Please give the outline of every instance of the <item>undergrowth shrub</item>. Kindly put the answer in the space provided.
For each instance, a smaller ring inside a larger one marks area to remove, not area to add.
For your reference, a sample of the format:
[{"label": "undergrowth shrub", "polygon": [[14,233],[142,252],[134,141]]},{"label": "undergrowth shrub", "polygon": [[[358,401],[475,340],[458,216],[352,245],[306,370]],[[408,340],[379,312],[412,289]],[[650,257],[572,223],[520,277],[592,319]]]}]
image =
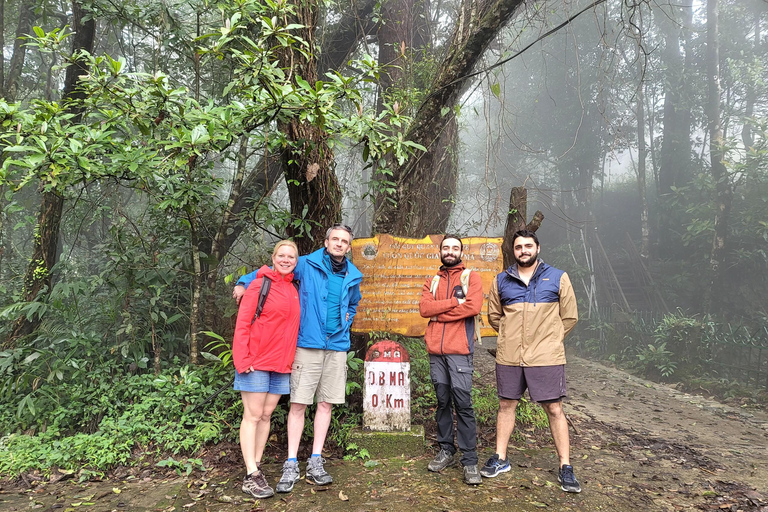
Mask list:
[{"label": "undergrowth shrub", "polygon": [[606,321],[594,321],[586,330],[593,335],[577,346],[581,355],[599,359],[604,358],[653,380],[675,380],[692,383],[704,378],[707,382],[720,381],[727,382],[731,381],[763,386],[765,358],[761,354],[768,349],[768,329],[763,322],[748,322],[743,319],[737,322],[723,321],[713,317],[689,315],[679,310],[656,319],[643,319],[641,315],[622,315],[613,323]]},{"label": "undergrowth shrub", "polygon": [[[190,456],[206,445],[223,441],[236,441],[242,412],[240,397],[231,387],[233,371],[225,350],[218,355],[219,364],[195,367],[183,365],[176,359],[156,376],[149,373],[127,374],[122,366],[108,359],[93,359],[90,364],[76,360],[61,377],[40,378],[47,370],[45,365],[7,364],[4,374],[3,363],[28,359],[30,351],[0,353],[0,376],[5,378],[0,399],[0,475],[15,477],[21,473],[37,470],[47,472],[54,468],[66,471],[83,471],[87,474],[106,471],[116,466],[137,463],[146,455],[152,458]],[[349,432],[362,423],[362,389],[364,366],[362,359],[351,351],[348,355],[347,403],[334,407],[328,438],[327,450],[352,449],[347,442]],[[435,397],[429,371],[429,358],[422,339],[392,336],[409,350],[411,361],[411,389],[412,419],[415,424],[433,422]],[[495,386],[477,386],[472,391],[478,423],[494,422],[498,405]],[[520,427],[546,427],[546,417],[540,407],[522,400],[517,410]],[[272,417],[273,431],[285,436],[288,403],[278,405]],[[302,445],[312,436],[312,421],[306,421]],[[307,418],[313,417],[315,406],[310,406]],[[38,375],[31,377],[33,367]]]},{"label": "undergrowth shrub", "polygon": [[[164,371],[156,377],[150,374],[134,375],[110,378],[107,384],[89,389],[91,382],[61,384],[70,396],[91,397],[101,410],[84,419],[73,416],[84,409],[77,403],[72,407],[63,402],[52,410],[36,410],[36,425],[41,426],[35,435],[22,433],[18,421],[4,413],[2,449],[0,453],[0,474],[12,476],[35,469],[46,471],[54,467],[66,470],[85,469],[102,470],[131,462],[132,453],[138,450],[156,453],[191,454],[209,443],[235,439],[242,411],[239,397],[230,387],[231,371],[222,367],[181,367]],[[77,432],[78,428],[88,425],[97,417],[99,421],[86,432]],[[206,403],[222,386],[222,391]]]}]

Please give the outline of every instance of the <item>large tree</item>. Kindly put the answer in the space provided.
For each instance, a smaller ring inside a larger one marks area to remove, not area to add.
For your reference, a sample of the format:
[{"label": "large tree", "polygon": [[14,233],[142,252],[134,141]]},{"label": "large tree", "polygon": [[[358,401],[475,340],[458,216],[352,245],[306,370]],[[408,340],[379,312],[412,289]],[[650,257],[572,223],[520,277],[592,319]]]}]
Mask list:
[{"label": "large tree", "polygon": [[442,139],[452,137],[455,107],[461,95],[473,80],[472,72],[491,42],[499,32],[524,4],[521,0],[484,0],[479,2],[467,1],[461,3],[453,31],[444,56],[429,87],[429,93],[421,104],[405,136],[425,148],[425,152],[394,166],[392,177],[395,188],[379,201],[374,221],[374,231],[395,234],[416,236],[426,234],[434,229],[436,216],[446,215],[445,204],[452,198],[444,193],[453,191],[449,188],[437,196],[429,194],[440,188],[440,182],[451,183],[456,179],[444,172],[451,169],[449,147]]},{"label": "large tree", "polygon": [[[55,180],[41,182],[42,200],[38,216],[33,251],[24,281],[24,301],[33,302],[44,289],[50,290],[52,285],[52,270],[58,259],[59,233],[64,199],[61,189],[55,186]],[[80,0],[73,0],[72,4],[74,36],[72,40],[72,63],[67,69],[62,99],[68,110],[72,115],[71,121],[74,125],[79,122],[82,101],[85,97],[77,88],[81,77],[88,72],[81,54],[93,52],[96,22],[84,8]],[[32,333],[39,323],[39,316],[31,317],[21,316],[16,322],[9,340],[13,340]],[[48,171],[50,178],[60,171],[55,163],[51,161]]]},{"label": "large tree", "polygon": [[690,80],[685,78],[691,74],[692,51],[689,42],[685,44],[686,53],[682,55],[683,40],[687,41],[691,25],[692,5],[678,5],[669,4],[657,18],[662,37],[663,93],[664,97],[662,116],[663,123],[657,185],[657,193],[660,199],[658,218],[658,240],[661,246],[669,248],[678,243],[679,235],[674,233],[678,227],[673,219],[674,211],[672,203],[673,189],[685,183],[685,177],[690,166],[691,152],[691,135]]},{"label": "large tree", "polygon": [[707,130],[709,137],[709,152],[711,176],[715,187],[715,208],[714,231],[710,256],[710,267],[709,284],[704,299],[704,312],[711,313],[714,306],[713,298],[718,287],[722,286],[722,278],[725,273],[725,256],[733,194],[729,177],[724,162],[724,143],[721,114],[721,87],[719,39],[719,0],[707,0],[707,44],[706,59],[708,92],[706,108],[707,120]]}]

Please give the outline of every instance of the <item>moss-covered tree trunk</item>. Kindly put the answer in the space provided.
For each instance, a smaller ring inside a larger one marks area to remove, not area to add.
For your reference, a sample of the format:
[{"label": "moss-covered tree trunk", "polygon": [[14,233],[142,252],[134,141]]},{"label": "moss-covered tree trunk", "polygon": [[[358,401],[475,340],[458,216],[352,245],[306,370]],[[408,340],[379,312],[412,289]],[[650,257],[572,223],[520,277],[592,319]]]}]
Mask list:
[{"label": "moss-covered tree trunk", "polygon": [[724,265],[731,207],[733,194],[729,177],[723,161],[724,156],[720,101],[721,91],[720,87],[718,0],[707,0],[707,50],[706,55],[708,82],[707,115],[707,128],[710,140],[710,162],[712,179],[715,185],[715,203],[716,207],[713,238],[710,256],[710,281],[704,296],[704,312],[711,313],[715,305],[713,300],[719,287],[723,284]]},{"label": "moss-covered tree trunk", "polygon": [[[51,271],[58,258],[58,243],[64,199],[59,190],[53,189],[43,191],[41,205],[34,236],[34,249],[25,275],[23,300],[29,302],[36,300],[44,290],[50,291],[52,283]],[[92,52],[95,38],[95,20],[91,17],[86,19],[87,12],[83,10],[81,2],[74,0],[72,4],[73,10],[73,25],[75,33],[73,40],[73,56],[82,51]],[[74,63],[67,68],[63,93],[63,101],[69,105],[69,110],[75,114],[71,122],[78,123],[81,108],[78,102],[84,98],[77,88],[79,77],[87,71],[80,64]],[[17,339],[34,332],[40,321],[38,317],[30,318],[22,315],[16,322],[6,344],[13,345]],[[45,186],[43,181],[41,187]]]},{"label": "moss-covered tree trunk", "polygon": [[[387,66],[380,75],[378,105],[379,111],[383,110],[384,103],[398,104],[400,111],[413,112],[421,106],[411,104],[411,90],[430,87],[422,73],[416,71],[418,63],[429,50],[429,14],[425,10],[424,2],[409,0],[391,0],[382,5],[381,13],[382,21],[377,30],[377,38],[379,49],[379,63]],[[439,126],[440,132],[424,154],[419,153],[414,157],[420,159],[419,165],[423,170],[424,182],[415,195],[406,199],[416,209],[396,234],[421,237],[431,233],[445,232],[452,208],[458,180],[458,125],[452,109]],[[377,198],[377,211],[389,200],[385,195]]]},{"label": "moss-covered tree trunk", "polygon": [[[322,246],[327,227],[341,220],[342,195],[333,164],[333,153],[327,144],[327,135],[322,126],[295,118],[280,122],[278,126],[289,142],[282,155],[283,169],[290,199],[292,221],[288,228],[288,235],[294,238],[299,248],[300,254],[304,254]],[[317,80],[317,60],[315,54],[315,34],[318,12],[318,6],[315,0],[303,0],[296,4],[295,22],[303,26],[299,34],[308,44],[309,53],[305,54],[289,48],[280,55],[281,65],[292,78],[300,77],[313,85]]]},{"label": "moss-covered tree trunk", "polygon": [[[374,220],[374,231],[416,236],[434,229],[434,220],[450,211],[450,196],[455,189],[449,187],[434,194],[430,194],[430,187],[451,182],[451,176],[445,174],[445,166],[457,157],[449,151],[433,152],[455,128],[453,107],[472,80],[471,72],[494,37],[524,4],[523,0],[488,0],[479,2],[463,2],[447,52],[430,87],[431,92],[422,103],[406,135],[407,139],[417,142],[427,148],[427,153],[416,155],[394,169],[395,192],[379,203]],[[443,205],[444,209],[436,209],[436,204]]]}]

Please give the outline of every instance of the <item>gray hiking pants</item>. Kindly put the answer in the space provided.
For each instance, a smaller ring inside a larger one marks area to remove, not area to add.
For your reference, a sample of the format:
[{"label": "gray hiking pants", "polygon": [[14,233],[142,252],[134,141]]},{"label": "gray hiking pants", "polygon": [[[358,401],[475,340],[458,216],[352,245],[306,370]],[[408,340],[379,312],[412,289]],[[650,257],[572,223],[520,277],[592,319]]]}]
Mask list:
[{"label": "gray hiking pants", "polygon": [[435,417],[437,425],[437,437],[440,447],[452,454],[456,452],[456,447],[454,443],[454,424],[453,415],[454,409],[456,414],[457,433],[456,438],[458,449],[462,452],[461,463],[464,466],[477,464],[478,460],[476,449],[476,422],[471,399],[473,364],[473,355],[434,355],[430,354],[430,371],[431,379],[435,388],[437,407]]}]

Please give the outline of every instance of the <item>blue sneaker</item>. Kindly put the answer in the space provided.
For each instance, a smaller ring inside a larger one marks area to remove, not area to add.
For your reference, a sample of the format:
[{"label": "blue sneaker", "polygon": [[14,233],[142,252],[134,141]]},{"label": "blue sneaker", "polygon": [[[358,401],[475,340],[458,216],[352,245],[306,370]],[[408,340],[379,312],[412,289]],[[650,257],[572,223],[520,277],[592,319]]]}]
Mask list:
[{"label": "blue sneaker", "polygon": [[581,493],[581,487],[575,476],[571,465],[564,465],[559,469],[558,480],[561,485],[561,489],[566,492],[577,493]]},{"label": "blue sneaker", "polygon": [[488,478],[492,478],[497,476],[501,473],[508,472],[512,469],[508,461],[508,460],[499,458],[498,454],[494,454],[485,464],[481,470],[479,471],[482,476]]}]

